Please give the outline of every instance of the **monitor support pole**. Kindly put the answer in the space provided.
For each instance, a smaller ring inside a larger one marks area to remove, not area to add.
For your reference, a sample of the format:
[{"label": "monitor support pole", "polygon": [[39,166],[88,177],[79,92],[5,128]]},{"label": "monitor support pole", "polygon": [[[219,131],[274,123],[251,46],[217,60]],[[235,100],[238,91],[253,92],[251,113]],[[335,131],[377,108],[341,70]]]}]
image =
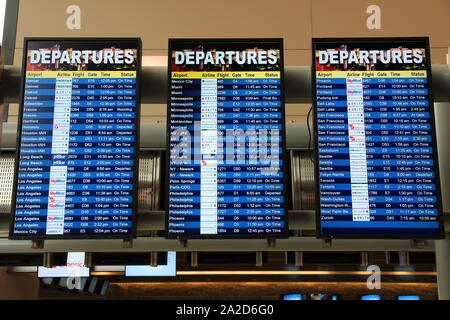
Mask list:
[{"label": "monitor support pole", "polygon": [[31,248],[34,249],[43,249],[44,247],[44,242],[45,244],[44,240],[33,240],[31,244]]},{"label": "monitor support pole", "polygon": [[133,239],[124,239],[123,242],[123,248],[125,249],[129,249],[133,247]]}]

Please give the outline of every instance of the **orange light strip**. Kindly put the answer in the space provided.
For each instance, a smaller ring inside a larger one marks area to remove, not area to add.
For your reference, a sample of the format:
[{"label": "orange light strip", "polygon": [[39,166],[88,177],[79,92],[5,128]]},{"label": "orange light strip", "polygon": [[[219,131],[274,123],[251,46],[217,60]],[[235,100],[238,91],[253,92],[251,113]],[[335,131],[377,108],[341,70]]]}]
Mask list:
[{"label": "orange light strip", "polygon": [[[177,271],[177,276],[202,276],[206,275],[211,276],[261,276],[284,275],[306,275],[310,276],[331,275],[350,275],[361,276],[374,274],[372,272],[364,271],[298,271],[292,270],[294,271]],[[402,276],[436,276],[436,272],[421,272],[399,271],[387,271],[385,272],[381,272],[381,275]],[[124,272],[108,272],[104,271],[102,272],[91,272],[91,276],[120,276],[124,275]]]},{"label": "orange light strip", "polygon": [[124,272],[118,271],[95,271],[90,273],[91,276],[120,276],[124,275]]}]

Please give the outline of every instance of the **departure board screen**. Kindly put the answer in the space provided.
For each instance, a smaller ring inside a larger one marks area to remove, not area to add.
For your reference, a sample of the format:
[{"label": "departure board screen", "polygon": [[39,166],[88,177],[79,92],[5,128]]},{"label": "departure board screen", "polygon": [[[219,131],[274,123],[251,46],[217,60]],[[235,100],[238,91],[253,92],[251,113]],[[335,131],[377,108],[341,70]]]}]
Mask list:
[{"label": "departure board screen", "polygon": [[285,141],[283,78],[283,51],[281,39],[246,39],[200,40],[174,39],[169,41],[169,67],[168,136],[168,174],[166,238],[238,238],[245,237],[266,238],[287,236],[286,215],[285,206],[286,202],[284,145]]},{"label": "departure board screen", "polygon": [[355,238],[438,238],[442,236],[440,189],[431,85],[429,44],[427,38],[400,38],[384,39],[314,39],[313,45],[315,108],[315,142],[318,218],[318,233],[320,237]]},{"label": "departure board screen", "polygon": [[140,39],[51,39],[29,38],[24,42],[23,92],[21,100],[14,189],[10,235],[11,239],[82,238],[134,238],[137,191],[139,136],[139,99]]}]

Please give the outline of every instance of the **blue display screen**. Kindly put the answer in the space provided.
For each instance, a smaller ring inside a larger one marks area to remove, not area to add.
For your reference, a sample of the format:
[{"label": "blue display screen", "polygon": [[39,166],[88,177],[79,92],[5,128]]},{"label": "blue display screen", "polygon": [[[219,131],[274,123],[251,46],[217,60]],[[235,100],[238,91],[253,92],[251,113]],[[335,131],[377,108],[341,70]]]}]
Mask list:
[{"label": "blue display screen", "polygon": [[282,40],[171,40],[169,44],[169,67],[170,95],[168,105],[168,149],[170,153],[168,160],[168,187],[167,194],[168,212],[166,230],[166,237],[285,237],[287,230],[285,216],[286,192],[285,188],[284,125],[283,62]]},{"label": "blue display screen", "polygon": [[404,296],[399,296],[398,295],[397,300],[421,300],[421,297],[417,295],[406,295]]},{"label": "blue display screen", "polygon": [[305,300],[305,299],[303,294],[284,294],[286,295],[282,295],[282,300],[290,301],[295,300]]},{"label": "blue display screen", "polygon": [[316,166],[318,203],[318,234],[323,237],[360,238],[438,238],[442,236],[439,176],[436,148],[433,106],[430,81],[430,61],[428,39],[423,38],[409,39],[378,39],[362,40],[340,39],[313,40],[314,65]]},{"label": "blue display screen", "polygon": [[65,40],[37,39],[26,41],[24,52],[24,73],[23,94],[19,124],[19,135],[12,222],[10,237],[29,239],[41,238],[122,237],[133,237],[137,195],[137,170],[139,102],[138,95],[138,74],[140,63],[140,40]]}]

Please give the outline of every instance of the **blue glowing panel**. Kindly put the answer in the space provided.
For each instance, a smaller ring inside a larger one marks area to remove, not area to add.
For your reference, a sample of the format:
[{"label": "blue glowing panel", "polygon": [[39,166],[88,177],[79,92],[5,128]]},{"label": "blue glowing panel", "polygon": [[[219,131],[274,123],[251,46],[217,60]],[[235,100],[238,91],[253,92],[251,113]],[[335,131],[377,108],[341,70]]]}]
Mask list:
[{"label": "blue glowing panel", "polygon": [[163,265],[159,265],[155,267],[149,266],[126,266],[125,271],[125,276],[130,277],[153,277],[172,276],[176,276],[176,252],[167,252],[167,264]]},{"label": "blue glowing panel", "polygon": [[282,41],[278,39],[228,40],[170,40],[169,45],[169,56],[168,145],[167,201],[168,207],[166,238],[240,238],[244,237],[265,238],[287,236],[286,213],[286,181],[284,94]]},{"label": "blue glowing panel", "polygon": [[50,268],[38,266],[38,278],[55,278],[62,277],[60,278],[71,277],[75,278],[84,277],[90,277],[90,269],[85,266],[85,252],[69,252],[67,255],[67,262],[66,266],[58,266]]},{"label": "blue glowing panel", "polygon": [[315,148],[317,189],[318,236],[328,238],[442,238],[442,213],[431,81],[430,52],[427,38],[403,38],[381,39],[313,39],[315,130]]},{"label": "blue glowing panel", "polygon": [[56,40],[58,39],[25,39],[23,73],[23,93],[20,107],[19,132],[10,238],[14,239],[105,238],[132,238],[135,233],[135,217],[137,206],[139,131],[139,93],[140,39],[86,39]]}]

